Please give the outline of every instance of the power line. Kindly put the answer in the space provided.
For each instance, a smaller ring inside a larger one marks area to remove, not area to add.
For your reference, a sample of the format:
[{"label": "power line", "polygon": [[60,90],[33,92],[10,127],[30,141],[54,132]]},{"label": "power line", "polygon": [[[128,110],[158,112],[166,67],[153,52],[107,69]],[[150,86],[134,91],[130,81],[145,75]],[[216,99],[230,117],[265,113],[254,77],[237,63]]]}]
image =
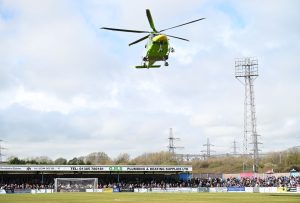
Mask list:
[{"label": "power line", "polygon": [[235,139],[234,138],[233,145],[233,150],[232,154],[235,156],[239,153],[237,153],[237,147],[238,149],[237,144],[237,143]]},{"label": "power line", "polygon": [[207,138],[207,143],[202,146],[206,146],[206,150],[201,151],[204,152],[206,152],[205,156],[208,158],[211,156],[211,151],[212,153],[211,146],[215,146],[211,144],[209,140],[209,138]]},{"label": "power line", "polygon": [[3,140],[0,140],[0,164],[1,164],[3,160],[2,157],[5,156],[5,155],[1,152],[7,148],[2,147],[2,144]]}]

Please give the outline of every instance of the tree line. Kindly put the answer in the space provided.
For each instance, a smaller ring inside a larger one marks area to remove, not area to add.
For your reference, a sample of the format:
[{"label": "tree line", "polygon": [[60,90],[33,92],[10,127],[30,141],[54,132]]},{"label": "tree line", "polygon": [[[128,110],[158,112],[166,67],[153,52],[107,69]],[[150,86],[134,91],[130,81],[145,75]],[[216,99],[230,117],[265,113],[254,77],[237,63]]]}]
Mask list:
[{"label": "tree line", "polygon": [[131,160],[129,153],[123,153],[119,155],[113,159],[108,156],[105,152],[94,152],[89,154],[85,156],[75,157],[69,160],[65,158],[61,157],[53,160],[46,156],[42,156],[38,157],[21,159],[17,157],[9,157],[7,163],[10,164],[25,164],[48,165],[142,165],[146,164],[159,165],[166,165],[179,164],[173,160],[173,156],[171,153],[160,151],[162,152],[149,153],[145,153]]}]

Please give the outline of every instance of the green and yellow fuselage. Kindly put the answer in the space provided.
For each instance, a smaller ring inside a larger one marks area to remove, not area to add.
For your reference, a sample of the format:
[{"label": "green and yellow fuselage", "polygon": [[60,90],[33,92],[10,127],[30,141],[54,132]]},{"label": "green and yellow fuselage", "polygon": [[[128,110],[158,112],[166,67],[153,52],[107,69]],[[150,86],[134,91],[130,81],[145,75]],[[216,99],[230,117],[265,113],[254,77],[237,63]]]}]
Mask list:
[{"label": "green and yellow fuselage", "polygon": [[159,35],[154,35],[150,37],[150,39],[146,45],[146,51],[145,55],[143,59],[144,60],[144,64],[142,67],[138,66],[136,67],[139,68],[151,68],[160,67],[160,65],[152,65],[157,61],[165,61],[168,59],[169,49],[169,45],[167,36],[162,34],[157,34]]}]

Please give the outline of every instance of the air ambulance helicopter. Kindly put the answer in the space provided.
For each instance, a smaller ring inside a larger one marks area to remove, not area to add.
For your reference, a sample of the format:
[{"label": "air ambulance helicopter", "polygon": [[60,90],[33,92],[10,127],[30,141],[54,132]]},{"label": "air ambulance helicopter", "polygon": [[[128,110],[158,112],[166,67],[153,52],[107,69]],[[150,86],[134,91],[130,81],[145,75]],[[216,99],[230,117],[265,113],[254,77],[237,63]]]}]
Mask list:
[{"label": "air ambulance helicopter", "polygon": [[101,27],[101,29],[105,29],[107,30],[124,32],[141,33],[147,33],[147,35],[129,44],[129,46],[140,42],[148,38],[148,42],[145,46],[146,50],[146,54],[143,57],[142,65],[138,66],[135,66],[135,68],[158,68],[162,65],[154,65],[155,62],[160,61],[164,61],[164,65],[168,67],[168,63],[167,61],[169,57],[169,52],[174,52],[173,48],[169,46],[168,37],[174,38],[186,41],[190,41],[187,39],[170,35],[164,34],[162,32],[192,23],[205,19],[206,18],[202,18],[195,20],[182,24],[165,29],[159,30],[158,32],[156,28],[155,28],[153,20],[149,9],[146,9],[146,13],[150,26],[152,29],[152,31],[146,31],[134,30],[114,28],[105,27]]}]

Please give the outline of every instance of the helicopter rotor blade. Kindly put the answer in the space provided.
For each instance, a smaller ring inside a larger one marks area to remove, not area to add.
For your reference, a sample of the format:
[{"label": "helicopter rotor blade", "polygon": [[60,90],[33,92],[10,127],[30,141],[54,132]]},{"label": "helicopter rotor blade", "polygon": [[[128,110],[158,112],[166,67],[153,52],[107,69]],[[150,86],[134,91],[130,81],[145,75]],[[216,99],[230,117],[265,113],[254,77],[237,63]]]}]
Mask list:
[{"label": "helicopter rotor blade", "polygon": [[150,36],[148,35],[145,36],[129,44],[129,46],[130,46],[137,43],[142,41],[148,38]]},{"label": "helicopter rotor blade", "polygon": [[139,33],[151,33],[149,31],[145,31],[133,30],[124,29],[114,28],[102,27],[99,29],[104,29],[114,31],[126,32]]},{"label": "helicopter rotor blade", "polygon": [[187,39],[183,38],[170,35],[166,35],[166,36],[178,39],[186,41],[190,41]]},{"label": "helicopter rotor blade", "polygon": [[146,13],[150,26],[155,33],[159,32],[155,29],[155,28],[153,20],[149,9],[146,9]]},{"label": "helicopter rotor blade", "polygon": [[182,24],[176,26],[161,30],[158,32],[161,32],[175,28],[186,25],[192,23],[205,19],[206,18],[202,18],[195,20]]}]

